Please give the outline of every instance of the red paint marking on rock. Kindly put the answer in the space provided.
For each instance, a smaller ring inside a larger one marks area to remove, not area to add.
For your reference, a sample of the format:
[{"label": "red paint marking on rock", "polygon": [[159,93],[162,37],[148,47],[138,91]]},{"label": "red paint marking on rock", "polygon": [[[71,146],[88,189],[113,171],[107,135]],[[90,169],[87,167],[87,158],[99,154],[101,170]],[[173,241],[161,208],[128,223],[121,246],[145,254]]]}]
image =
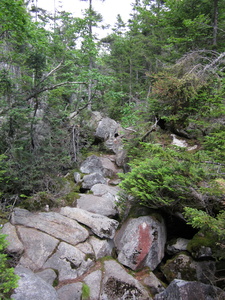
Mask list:
[{"label": "red paint marking on rock", "polygon": [[150,231],[150,225],[146,224],[148,223],[143,222],[143,223],[139,225],[138,230],[138,245],[136,259],[136,269],[137,269],[144,266],[144,263],[147,256],[149,252],[152,245],[152,241],[153,241]]}]

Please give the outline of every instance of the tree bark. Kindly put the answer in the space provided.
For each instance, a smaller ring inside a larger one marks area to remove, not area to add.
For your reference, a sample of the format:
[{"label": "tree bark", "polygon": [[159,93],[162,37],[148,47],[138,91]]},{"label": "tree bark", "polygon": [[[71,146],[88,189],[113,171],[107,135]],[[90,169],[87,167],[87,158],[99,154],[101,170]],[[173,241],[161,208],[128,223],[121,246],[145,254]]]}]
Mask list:
[{"label": "tree bark", "polygon": [[213,15],[213,46],[217,46],[217,41],[218,25],[218,0],[214,0]]}]

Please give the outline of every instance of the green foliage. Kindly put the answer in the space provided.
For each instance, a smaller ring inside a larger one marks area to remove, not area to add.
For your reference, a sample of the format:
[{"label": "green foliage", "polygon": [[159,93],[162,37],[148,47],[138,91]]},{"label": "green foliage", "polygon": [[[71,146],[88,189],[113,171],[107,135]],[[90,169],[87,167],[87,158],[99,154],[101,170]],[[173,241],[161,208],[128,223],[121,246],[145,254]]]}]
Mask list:
[{"label": "green foliage", "polygon": [[[131,172],[119,175],[123,180],[120,186],[127,194],[132,196],[140,204],[153,208],[172,208],[176,206],[176,209],[180,209],[182,212],[182,208],[186,206],[204,208],[213,196],[215,189],[212,182],[213,174],[209,174],[210,167],[200,162],[201,157],[199,153],[195,155],[191,154],[186,151],[179,150],[175,150],[168,148],[165,151],[161,146],[148,144],[142,149],[140,157],[132,160],[130,164],[131,168]],[[202,182],[207,182],[206,187],[202,186]],[[203,201],[200,199],[206,199]]]},{"label": "green foliage", "polygon": [[[214,256],[218,259],[225,259],[224,248],[225,250],[225,211],[220,211],[215,218],[211,216],[204,211],[195,209],[193,208],[187,207],[184,209],[185,213],[185,218],[187,219],[187,223],[193,227],[199,229],[203,232],[203,238],[199,238],[198,236],[190,243],[189,248],[192,252],[199,248],[199,245],[208,246],[212,248],[214,252]],[[208,239],[206,238],[208,235]]]},{"label": "green foliage", "polygon": [[15,275],[14,273],[14,269],[9,267],[7,261],[7,255],[3,253],[8,244],[5,239],[5,235],[4,235],[0,233],[0,299],[5,300],[11,299],[10,296],[10,292],[18,286],[18,282],[19,276]]}]

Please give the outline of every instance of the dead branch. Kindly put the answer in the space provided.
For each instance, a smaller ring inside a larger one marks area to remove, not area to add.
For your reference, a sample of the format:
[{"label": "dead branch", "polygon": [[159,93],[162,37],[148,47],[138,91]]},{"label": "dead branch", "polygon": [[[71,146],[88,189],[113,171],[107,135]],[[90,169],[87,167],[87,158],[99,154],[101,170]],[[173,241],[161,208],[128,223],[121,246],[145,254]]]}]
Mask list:
[{"label": "dead branch", "polygon": [[37,86],[33,89],[33,93],[32,91],[31,94],[26,98],[26,102],[27,101],[35,97],[43,92],[53,90],[61,86],[76,84],[83,84],[87,85],[86,84],[85,82],[63,82],[61,83],[45,87],[38,89],[37,90]]},{"label": "dead branch", "polygon": [[141,138],[141,142],[144,142],[145,138],[152,132],[156,130],[156,127],[159,120],[155,117],[155,123],[152,125],[150,130]]}]

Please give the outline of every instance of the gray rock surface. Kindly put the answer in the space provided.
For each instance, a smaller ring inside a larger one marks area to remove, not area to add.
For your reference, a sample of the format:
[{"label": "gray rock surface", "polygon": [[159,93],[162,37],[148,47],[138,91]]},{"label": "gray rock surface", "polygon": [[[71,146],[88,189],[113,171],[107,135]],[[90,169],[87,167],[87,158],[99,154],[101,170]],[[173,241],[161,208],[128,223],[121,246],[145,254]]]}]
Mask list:
[{"label": "gray rock surface", "polygon": [[108,183],[107,182],[106,178],[101,174],[96,172],[94,173],[92,173],[88,175],[86,175],[83,177],[82,188],[85,189],[91,189],[92,186],[99,183],[104,184]]},{"label": "gray rock surface", "polygon": [[57,251],[47,260],[43,267],[44,268],[51,268],[58,271],[58,277],[59,281],[71,280],[75,279],[79,276],[83,275],[94,263],[93,260],[88,257],[81,251],[74,246],[68,244],[64,242],[61,242],[58,247]]},{"label": "gray rock surface", "polygon": [[180,238],[175,239],[177,240],[172,241],[167,245],[166,249],[169,254],[174,254],[182,251],[186,251],[187,250],[187,246],[189,241],[188,239]]},{"label": "gray rock surface", "polygon": [[95,300],[99,299],[100,295],[101,284],[102,278],[102,271],[100,270],[96,270],[98,271],[95,271],[86,276],[84,279],[85,284],[87,284],[90,289],[90,299],[88,300]]},{"label": "gray rock surface", "polygon": [[221,290],[213,286],[194,281],[193,282],[175,279],[176,280],[172,281],[165,291],[155,296],[154,300],[214,300],[225,299],[225,293]]},{"label": "gray rock surface", "polygon": [[80,171],[83,173],[87,174],[94,173],[98,173],[102,175],[103,175],[103,167],[102,163],[101,158],[95,155],[91,155],[93,156],[89,156],[85,161],[83,161],[80,167]]},{"label": "gray rock surface", "polygon": [[110,194],[115,198],[119,197],[118,196],[118,192],[119,194],[120,188],[117,186],[110,186],[106,184],[97,184],[93,186],[92,186],[91,190],[93,193],[93,195],[98,196],[102,196],[109,193]]},{"label": "gray rock surface", "polygon": [[81,300],[82,298],[82,283],[80,282],[76,282],[78,283],[74,283],[68,284],[62,287],[57,290],[58,296],[58,300]]},{"label": "gray rock surface", "polygon": [[24,247],[22,243],[18,237],[16,230],[16,227],[12,225],[8,222],[9,223],[4,224],[3,229],[2,227],[1,233],[7,235],[6,239],[9,243],[9,245],[7,247],[7,251],[11,253],[21,254],[24,250]]},{"label": "gray rock surface", "polygon": [[142,285],[132,276],[128,274],[120,264],[113,260],[109,260],[104,262],[104,276],[102,284],[102,288],[100,298],[100,300],[114,300],[129,299],[148,300],[152,299],[148,293]]},{"label": "gray rock surface", "polygon": [[79,208],[87,211],[105,216],[112,216],[112,217],[118,214],[118,211],[116,205],[116,201],[114,197],[111,194],[102,196],[101,197],[92,195],[93,194],[84,194],[78,199],[77,200],[77,208]]},{"label": "gray rock surface", "polygon": [[91,236],[89,240],[90,244],[91,244],[95,254],[96,259],[99,259],[105,256],[110,256],[112,255],[113,247],[114,249],[114,244],[112,240],[99,239],[93,236]]},{"label": "gray rock surface", "polygon": [[109,218],[98,214],[94,214],[79,208],[64,207],[60,209],[61,214],[68,216],[70,218],[77,220],[78,222],[83,224],[89,227],[95,234],[101,238],[107,238],[112,239],[114,236],[117,228],[119,224],[119,222],[115,220]]},{"label": "gray rock surface", "polygon": [[32,227],[40,230],[58,239],[62,240],[71,244],[75,245],[86,240],[89,235],[88,231],[74,220],[68,218],[58,213],[53,212],[43,213],[38,213],[34,214],[24,209],[16,208],[12,215],[12,224],[17,225],[23,225],[28,227]]},{"label": "gray rock surface", "polygon": [[131,219],[124,223],[121,228],[117,233],[114,240],[115,244],[118,254],[118,261],[124,265],[134,270],[140,269],[146,266],[153,270],[158,266],[164,256],[164,252],[166,240],[166,231],[164,222],[156,219],[156,217],[146,216],[142,216],[142,217]]},{"label": "gray rock surface", "polygon": [[18,226],[18,232],[20,236],[24,246],[25,250],[24,254],[21,258],[19,263],[23,266],[27,268],[29,268],[34,271],[40,269],[44,264],[48,258],[53,252],[56,248],[59,242],[58,240],[45,233],[39,231],[35,229],[22,227],[23,226]]},{"label": "gray rock surface", "polygon": [[49,284],[52,285],[53,285],[55,280],[56,280],[57,276],[54,270],[52,269],[45,269],[45,270],[38,272],[34,273],[40,277]]},{"label": "gray rock surface", "polygon": [[53,287],[40,277],[32,272],[32,271],[28,269],[21,266],[19,266],[15,268],[15,273],[20,276],[19,283],[18,281],[19,286],[15,289],[13,294],[11,297],[16,300],[58,300],[57,292],[56,291]]},{"label": "gray rock surface", "polygon": [[118,134],[119,124],[114,120],[107,117],[105,118],[103,118],[98,124],[98,126],[96,130],[95,137],[96,137],[104,141],[109,140],[107,139],[113,138]]}]

